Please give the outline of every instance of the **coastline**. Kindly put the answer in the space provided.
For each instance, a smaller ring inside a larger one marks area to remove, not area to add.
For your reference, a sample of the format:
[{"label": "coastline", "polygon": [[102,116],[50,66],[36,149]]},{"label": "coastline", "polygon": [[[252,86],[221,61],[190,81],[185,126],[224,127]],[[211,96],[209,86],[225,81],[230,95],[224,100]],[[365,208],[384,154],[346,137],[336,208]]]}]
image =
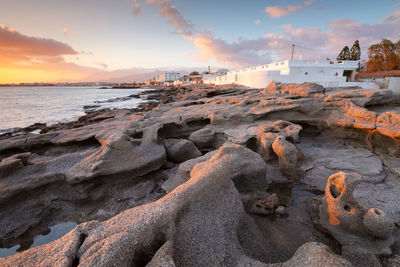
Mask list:
[{"label": "coastline", "polygon": [[[400,155],[400,115],[390,108],[400,106],[400,97],[387,90],[375,90],[324,88],[314,84],[292,85],[272,84],[264,89],[223,86],[219,87],[200,85],[181,88],[161,88],[141,93],[149,102],[128,110],[102,110],[90,112],[76,121],[49,126],[37,125],[42,134],[25,133],[17,136],[0,136],[0,204],[4,215],[0,220],[0,243],[7,247],[12,247],[36,236],[49,226],[72,220],[79,225],[66,235],[50,244],[31,249],[0,260],[0,265],[53,263],[59,258],[71,264],[77,256],[80,263],[88,265],[120,264],[134,261],[135,257],[144,257],[144,262],[154,264],[167,260],[178,265],[201,263],[211,266],[219,262],[218,255],[203,246],[225,246],[224,257],[234,263],[258,264],[293,261],[310,257],[317,262],[340,262],[344,266],[357,260],[345,253],[340,256],[334,254],[347,244],[340,235],[325,226],[320,210],[324,210],[323,198],[328,177],[340,171],[358,172],[362,177],[362,187],[357,192],[359,205],[368,208],[377,207],[389,215],[397,225],[391,239],[399,240],[400,207],[399,203],[400,185],[398,159]],[[366,259],[373,262],[380,253],[369,251]],[[363,248],[363,239],[357,241],[354,248]],[[378,259],[388,261],[395,256],[387,255]],[[261,203],[267,207],[260,211],[255,203]],[[279,235],[288,241],[281,245]],[[395,248],[393,255],[399,255],[400,251]],[[383,110],[373,111],[377,105]],[[389,240],[381,246],[388,247]],[[113,257],[117,250],[119,257]]]},{"label": "coastline", "polygon": [[[129,105],[134,107],[138,101],[143,102],[147,101],[144,94],[140,94],[140,92],[154,90],[146,86],[138,91],[130,89],[131,94],[128,95],[120,90],[116,93],[112,94],[109,92],[99,94],[93,93],[93,97],[89,95],[89,101],[80,101],[83,103],[76,103],[76,99],[82,99],[90,94],[90,91],[84,91],[83,95],[79,96],[67,96],[75,98],[73,103],[69,103],[65,105],[56,102],[57,96],[46,96],[52,103],[43,103],[34,99],[29,99],[25,105],[17,98],[8,100],[16,105],[2,115],[9,119],[6,121],[0,121],[2,128],[0,128],[0,136],[14,134],[18,134],[30,132],[39,133],[40,128],[51,126],[61,123],[70,123],[95,111],[111,109],[130,109]],[[16,117],[7,112],[12,112],[17,108],[19,109],[16,114],[24,115],[33,112],[31,116]],[[88,88],[93,92],[101,89],[96,87],[84,87],[84,89]],[[25,96],[24,90],[17,96],[23,99]],[[15,126],[8,121],[13,119],[18,120]],[[63,90],[63,87],[56,86],[54,91]],[[25,118],[30,124],[22,123]],[[71,95],[75,95],[75,91],[71,91]],[[70,87],[64,87],[68,90],[63,92],[67,92]],[[8,87],[10,91],[14,87]],[[9,97],[5,92],[5,98]],[[1,107],[7,109],[7,105]],[[38,109],[31,109],[35,106]],[[83,87],[75,87],[80,89]],[[36,121],[32,120],[36,117]],[[118,94],[123,95],[118,97]],[[35,115],[36,113],[41,115]]]}]

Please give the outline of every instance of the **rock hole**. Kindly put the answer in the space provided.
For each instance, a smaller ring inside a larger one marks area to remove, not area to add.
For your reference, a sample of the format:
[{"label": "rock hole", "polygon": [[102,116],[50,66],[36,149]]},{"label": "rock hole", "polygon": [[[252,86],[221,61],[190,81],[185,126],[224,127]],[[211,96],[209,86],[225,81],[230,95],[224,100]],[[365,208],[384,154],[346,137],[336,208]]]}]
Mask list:
[{"label": "rock hole", "polygon": [[143,137],[143,132],[135,132],[129,135],[129,136],[135,139],[142,139]]},{"label": "rock hole", "polygon": [[375,214],[380,215],[383,213],[378,209],[374,209]]},{"label": "rock hole", "polygon": [[351,208],[347,205],[344,206],[344,210],[346,210],[348,212],[352,211],[351,210]]},{"label": "rock hole", "polygon": [[163,125],[163,127],[158,130],[158,138],[162,140],[170,138],[183,138],[185,134],[184,133],[184,127],[181,125],[174,123],[167,123]]},{"label": "rock hole", "polygon": [[186,125],[193,131],[198,130],[211,123],[211,120],[208,118],[204,118],[206,119],[202,119],[190,121],[186,122]]},{"label": "rock hole", "polygon": [[252,150],[252,151],[257,152],[257,138],[255,137],[253,137],[249,139],[246,142],[246,147]]},{"label": "rock hole", "polygon": [[341,194],[341,192],[333,182],[330,186],[330,191],[332,196],[335,198],[339,197]]},{"label": "rock hole", "polygon": [[0,152],[0,161],[5,158],[9,157],[16,154],[21,154],[26,152],[28,152],[24,150],[19,148],[11,148],[13,149],[4,150]]}]

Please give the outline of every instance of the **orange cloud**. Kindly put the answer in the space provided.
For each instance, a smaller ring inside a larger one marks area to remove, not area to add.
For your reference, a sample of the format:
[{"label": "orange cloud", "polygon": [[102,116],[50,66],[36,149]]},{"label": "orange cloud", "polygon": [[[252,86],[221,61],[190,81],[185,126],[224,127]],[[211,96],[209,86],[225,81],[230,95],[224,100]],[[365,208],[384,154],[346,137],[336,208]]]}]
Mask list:
[{"label": "orange cloud", "polygon": [[274,18],[278,18],[282,16],[285,16],[296,11],[304,8],[312,4],[315,0],[308,0],[310,1],[305,1],[303,5],[289,5],[285,7],[271,6],[266,7],[265,10],[266,13],[269,14],[270,17]]},{"label": "orange cloud", "polygon": [[48,82],[60,80],[75,79],[80,79],[98,70],[94,68],[85,67],[72,63],[66,62],[63,56],[77,55],[80,54],[67,44],[50,39],[26,36],[11,28],[0,24],[0,83],[34,82],[39,81]]}]

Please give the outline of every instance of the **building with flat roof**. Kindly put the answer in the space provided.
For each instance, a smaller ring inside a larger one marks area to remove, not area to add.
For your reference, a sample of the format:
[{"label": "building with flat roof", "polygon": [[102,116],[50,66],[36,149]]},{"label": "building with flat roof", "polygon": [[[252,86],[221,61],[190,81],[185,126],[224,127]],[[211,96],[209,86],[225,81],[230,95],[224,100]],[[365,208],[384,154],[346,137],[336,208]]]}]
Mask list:
[{"label": "building with flat roof", "polygon": [[228,84],[238,84],[254,88],[264,88],[272,81],[286,83],[299,83],[310,82],[319,84],[325,87],[340,87],[361,86],[361,84],[356,82],[349,82],[351,74],[358,66],[359,61],[347,61],[315,60],[311,61],[301,60],[286,60],[269,64],[230,71],[223,75],[214,75],[204,80],[204,83],[217,85]]},{"label": "building with flat roof", "polygon": [[175,81],[180,77],[180,73],[176,72],[166,72],[159,74],[156,78],[156,83],[161,84],[166,84],[171,83]]}]

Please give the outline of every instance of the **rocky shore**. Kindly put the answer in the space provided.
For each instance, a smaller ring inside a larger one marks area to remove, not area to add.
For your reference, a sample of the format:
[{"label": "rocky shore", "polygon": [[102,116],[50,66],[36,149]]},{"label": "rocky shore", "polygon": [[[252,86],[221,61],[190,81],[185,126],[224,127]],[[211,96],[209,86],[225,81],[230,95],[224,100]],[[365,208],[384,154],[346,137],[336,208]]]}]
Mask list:
[{"label": "rocky shore", "polygon": [[[74,122],[49,126],[38,125],[41,135],[24,131],[18,135],[9,134],[0,136],[0,246],[6,249],[20,244],[20,253],[0,259],[1,266],[400,266],[400,96],[388,90],[375,90],[324,88],[315,84],[293,85],[272,83],[263,90],[234,87],[195,86],[184,88],[165,88],[142,93],[150,101],[135,109],[93,111]],[[35,236],[49,231],[49,227],[63,222],[76,222],[78,226],[62,237],[47,244],[29,249]]]}]

